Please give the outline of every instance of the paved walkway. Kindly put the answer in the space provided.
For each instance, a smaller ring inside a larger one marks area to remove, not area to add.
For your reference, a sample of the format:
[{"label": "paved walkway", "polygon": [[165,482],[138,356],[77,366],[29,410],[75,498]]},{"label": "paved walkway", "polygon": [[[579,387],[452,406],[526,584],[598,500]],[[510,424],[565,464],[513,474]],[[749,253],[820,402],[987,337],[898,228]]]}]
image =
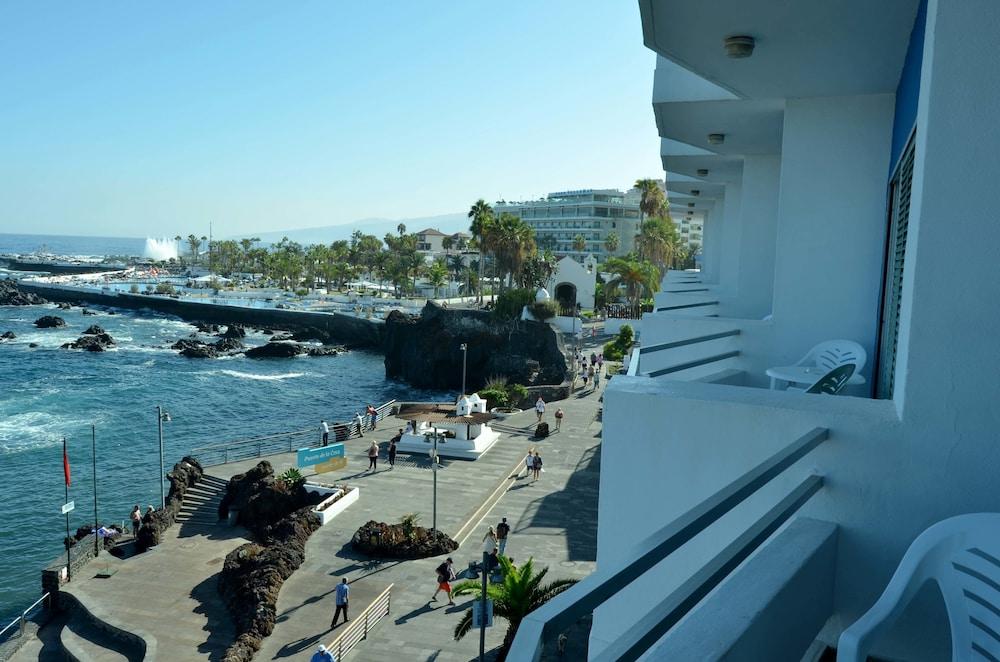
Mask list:
[{"label": "paved walkway", "polygon": [[[379,662],[390,659],[464,661],[477,657],[478,633],[471,633],[458,643],[453,640],[453,628],[471,601],[467,596],[450,608],[442,594],[438,602],[429,602],[436,586],[434,569],[442,557],[404,562],[375,562],[354,554],[348,544],[354,531],[367,520],[397,521],[404,513],[419,512],[422,525],[431,525],[432,474],[424,458],[408,456],[393,469],[381,468],[373,475],[357,469],[367,467],[366,439],[353,441],[348,452],[351,464],[343,471],[318,477],[329,482],[346,480],[362,487],[361,500],[309,539],[305,564],[285,583],[278,600],[279,621],[256,658],[262,661],[300,657],[320,643],[330,643],[337,634],[328,627],[334,608],[333,589],[342,576],[350,580],[354,610],[359,611],[388,585],[393,584],[391,613],[352,654],[351,660]],[[451,461],[439,472],[438,527],[452,535],[464,531],[460,549],[452,554],[458,570],[466,569],[469,561],[480,557],[486,528],[506,516],[513,529],[506,551],[519,564],[533,556],[537,565],[550,567],[549,578],[580,578],[593,571],[596,547],[600,444],[599,393],[588,392],[551,406],[545,419],[554,425],[552,414],[558,405],[567,413],[561,431],[538,443],[530,440],[536,420],[533,412],[525,412],[496,425],[504,434],[503,439],[478,461]],[[520,468],[527,448],[537,448],[546,464],[541,480],[534,484]],[[501,621],[487,635],[487,650],[500,646],[506,625]],[[499,487],[500,500],[489,509],[479,508]],[[281,456],[272,459],[277,472],[292,460]],[[395,430],[387,425],[375,438],[386,438]]]}]

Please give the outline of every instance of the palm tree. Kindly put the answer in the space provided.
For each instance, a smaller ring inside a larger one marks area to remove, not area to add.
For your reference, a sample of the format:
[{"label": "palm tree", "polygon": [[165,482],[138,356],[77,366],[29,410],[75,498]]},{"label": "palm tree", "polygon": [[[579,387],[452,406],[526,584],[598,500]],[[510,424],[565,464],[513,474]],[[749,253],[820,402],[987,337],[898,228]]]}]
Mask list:
[{"label": "palm tree", "polygon": [[582,234],[577,234],[573,239],[573,250],[577,252],[583,252],[586,248],[586,244],[585,239]]},{"label": "palm tree", "polygon": [[[498,557],[504,578],[502,582],[488,585],[487,590],[487,597],[493,601],[493,614],[508,621],[508,625],[498,658],[502,662],[506,657],[518,628],[525,616],[577,583],[577,579],[559,579],[545,585],[541,584],[549,569],[544,567],[540,572],[534,572],[533,559],[529,558],[521,568],[515,568],[507,557],[500,555]],[[475,599],[482,600],[482,587],[479,581],[466,580],[457,584],[453,591],[454,596],[471,594]],[[461,618],[454,631],[455,640],[461,640],[472,628],[472,611],[470,608]]]},{"label": "palm tree", "polygon": [[451,236],[446,236],[442,238],[442,247],[446,254],[446,255],[450,255],[450,250],[455,246],[455,239]]},{"label": "palm tree", "polygon": [[652,216],[658,213],[665,203],[665,195],[663,190],[660,186],[659,181],[654,179],[640,179],[635,182],[634,187],[640,190],[641,194],[640,207],[640,224],[645,216]]},{"label": "palm tree", "polygon": [[659,288],[660,272],[651,262],[612,257],[605,262],[603,270],[614,275],[605,285],[606,295],[609,299],[616,296],[622,289],[628,302],[632,307],[636,308],[640,305],[642,298],[650,298]]},{"label": "palm tree", "polygon": [[505,212],[493,222],[487,224],[484,236],[487,242],[492,246],[499,273],[502,288],[506,275],[508,284],[519,280],[523,266],[528,259],[537,252],[534,240],[534,230],[519,217]]},{"label": "palm tree", "polygon": [[192,257],[192,262],[197,261],[198,257],[198,253],[202,240],[197,237],[193,234],[189,234],[187,238]]},{"label": "palm tree", "polygon": [[605,247],[608,253],[612,254],[616,253],[619,247],[620,243],[619,237],[616,231],[610,231],[605,240]]},{"label": "palm tree", "polygon": [[[479,248],[480,253],[480,257],[478,261],[478,282],[482,283],[485,252],[484,237],[484,233],[485,227],[489,219],[493,218],[493,210],[483,199],[479,199],[471,207],[467,217],[471,219],[470,231]],[[478,303],[482,304],[482,295],[481,290],[479,292]]]},{"label": "palm tree", "polygon": [[439,289],[446,284],[448,275],[447,269],[442,261],[435,261],[427,271],[427,277],[429,282],[434,288],[434,298],[437,298]]},{"label": "palm tree", "polygon": [[400,222],[397,226],[397,230],[400,236],[403,236],[406,232],[406,225]]}]

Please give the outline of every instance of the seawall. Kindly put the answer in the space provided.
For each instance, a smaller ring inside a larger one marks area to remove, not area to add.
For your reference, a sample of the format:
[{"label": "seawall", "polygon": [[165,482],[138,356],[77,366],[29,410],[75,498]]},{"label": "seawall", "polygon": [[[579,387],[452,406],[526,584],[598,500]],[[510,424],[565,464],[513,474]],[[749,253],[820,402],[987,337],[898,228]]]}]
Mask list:
[{"label": "seawall", "polygon": [[125,293],[109,293],[65,286],[49,285],[20,281],[17,286],[24,291],[34,293],[52,301],[79,304],[101,305],[135,310],[146,309],[176,316],[188,321],[221,324],[239,324],[256,327],[280,329],[325,342],[340,343],[353,347],[382,350],[385,324],[381,321],[363,319],[339,313],[316,312],[270,308],[254,308],[170,298],[166,296]]}]

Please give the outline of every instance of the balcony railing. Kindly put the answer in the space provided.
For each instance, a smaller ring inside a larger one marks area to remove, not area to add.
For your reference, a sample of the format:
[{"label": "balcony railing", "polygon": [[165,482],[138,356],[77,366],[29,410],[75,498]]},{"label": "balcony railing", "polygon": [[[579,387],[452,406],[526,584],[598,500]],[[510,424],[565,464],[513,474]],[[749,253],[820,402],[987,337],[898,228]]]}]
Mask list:
[{"label": "balcony railing", "polygon": [[[608,567],[599,566],[597,571],[526,617],[520,626],[507,659],[540,661],[545,641],[555,636],[606,602],[762,488],[817,447],[830,434],[826,428],[814,428],[637,545],[630,560]],[[712,558],[595,658],[603,662],[636,660],[671,628],[783,524],[822,487],[823,478],[815,473],[802,478],[798,485],[731,543]]]},{"label": "balcony railing", "polygon": [[381,619],[389,615],[391,610],[391,591],[394,584],[390,584],[360,615],[354,617],[338,635],[326,648],[333,653],[337,662],[344,660],[344,656],[354,648],[362,641],[366,639],[368,634]]}]

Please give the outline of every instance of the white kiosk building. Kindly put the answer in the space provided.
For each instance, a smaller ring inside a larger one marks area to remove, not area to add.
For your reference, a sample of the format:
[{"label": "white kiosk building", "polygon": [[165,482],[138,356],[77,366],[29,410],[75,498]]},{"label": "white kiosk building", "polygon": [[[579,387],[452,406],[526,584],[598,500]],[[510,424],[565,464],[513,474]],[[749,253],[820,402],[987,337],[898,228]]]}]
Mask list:
[{"label": "white kiosk building", "polygon": [[490,449],[499,439],[499,433],[492,429],[487,422],[496,417],[486,410],[487,402],[476,394],[461,397],[455,405],[443,404],[403,404],[396,416],[407,421],[404,433],[397,445],[397,451],[431,455],[435,446],[435,434],[438,456],[474,460]]}]

